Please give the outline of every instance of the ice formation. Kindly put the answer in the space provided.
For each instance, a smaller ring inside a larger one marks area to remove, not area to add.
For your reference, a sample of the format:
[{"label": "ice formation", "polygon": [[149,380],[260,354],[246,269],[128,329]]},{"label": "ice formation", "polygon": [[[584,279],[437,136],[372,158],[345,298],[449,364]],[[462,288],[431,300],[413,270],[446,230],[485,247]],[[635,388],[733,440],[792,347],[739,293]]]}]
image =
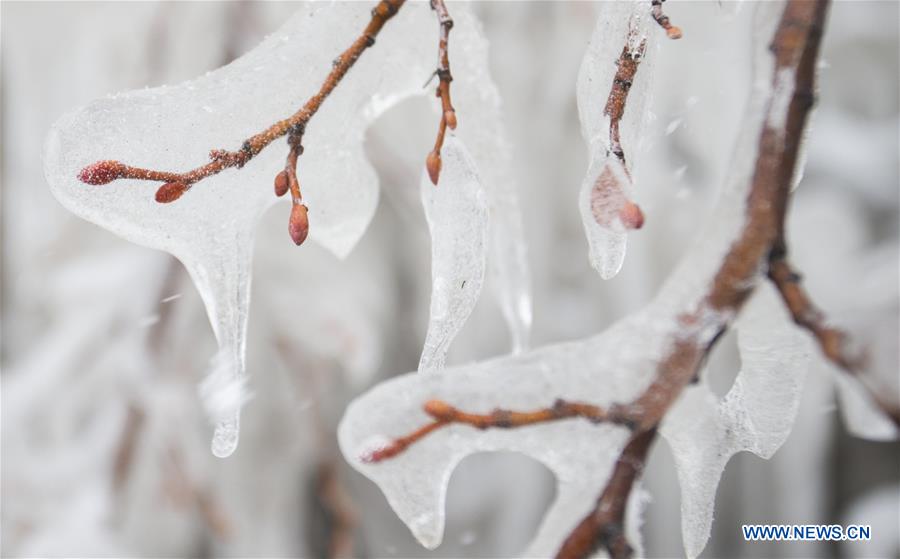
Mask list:
[{"label": "ice formation", "polygon": [[[472,413],[486,413],[497,407],[528,411],[549,406],[558,398],[589,402],[601,406],[633,400],[652,381],[673,340],[696,335],[696,344],[706,344],[729,317],[711,313],[696,332],[685,332],[677,318],[681,313],[697,311],[718,267],[745,220],[746,194],[750,186],[764,111],[771,96],[772,57],[766,48],[784,4],[769,3],[758,6],[754,92],[746,109],[729,176],[707,228],[650,305],[591,338],[536,349],[517,356],[503,357],[462,367],[451,367],[442,375],[404,375],[387,380],[352,402],[339,427],[340,448],[352,465],[379,485],[393,508],[423,545],[432,549],[441,542],[447,484],[454,467],[469,454],[495,450],[519,451],[544,463],[557,476],[557,497],[525,556],[546,556],[554,553],[565,536],[592,506],[628,436],[624,427],[593,425],[578,419],[535,425],[523,428],[478,430],[458,423],[439,429],[391,459],[372,464],[362,458],[391,438],[409,433],[430,420],[420,406],[435,397]],[[809,352],[798,330],[790,323],[769,285],[758,290],[737,322],[743,368],[731,390],[721,403],[705,385],[689,388],[675,404],[661,431],[676,456],[684,498],[683,529],[687,553],[692,556],[700,553],[708,537],[715,489],[728,457],[744,449],[770,457],[791,430]],[[629,523],[629,538],[636,543],[635,522]]]},{"label": "ice formation", "polygon": [[432,184],[427,173],[423,172],[421,183],[422,200],[432,240],[432,291],[429,322],[419,366],[419,372],[437,371],[443,368],[448,347],[467,319],[477,302],[483,284],[488,220],[488,212],[484,193],[475,163],[463,144],[454,134],[446,138],[442,151],[443,166],[438,184]]},{"label": "ice formation", "polygon": [[[643,146],[642,128],[647,116],[646,109],[651,92],[653,68],[660,33],[650,15],[649,2],[636,1],[608,3],[604,8],[582,62],[577,82],[577,97],[582,133],[588,149],[589,167],[581,186],[578,202],[589,245],[591,264],[605,280],[618,274],[624,262],[627,230],[635,228],[635,219],[620,209],[637,209],[632,200],[632,184],[639,183],[640,176],[635,162],[639,161]],[[630,50],[636,53],[644,43],[642,58],[628,94],[625,111],[620,123],[621,144],[628,162],[628,169],[612,154],[613,147],[610,143],[610,117],[605,114],[605,107],[617,68],[616,63],[626,41]]]},{"label": "ice formation", "polygon": [[[251,52],[227,66],[182,84],[111,95],[63,116],[50,131],[44,146],[45,174],[55,197],[70,211],[133,242],[172,253],[185,265],[204,301],[219,346],[233,364],[234,384],[240,385],[244,370],[252,252],[255,227],[263,212],[277,202],[270,190],[273,177],[282,168],[287,148],[279,141],[261,153],[240,170],[231,169],[197,184],[177,202],[160,206],[154,200],[155,183],[119,180],[104,186],[86,186],[75,178],[81,168],[96,161],[113,159],[148,168],[183,171],[203,163],[210,149],[236,149],[245,138],[293,112],[319,88],[335,56],[342,52],[367,24],[370,12],[353,3],[309,3]],[[437,24],[426,3],[411,3],[400,12],[325,103],[307,129],[299,171],[311,225],[310,238],[342,258],[352,249],[369,224],[378,200],[376,177],[363,152],[364,131],[379,115],[408,96],[423,94],[422,80],[433,72]],[[496,291],[510,295],[501,301],[520,345],[530,318],[530,302],[520,233],[521,221],[510,176],[497,94],[487,72],[487,42],[467,5],[454,7],[456,26],[450,52],[459,85],[453,93],[461,122],[459,131],[482,169],[493,168],[484,178],[491,212],[497,218],[491,231],[498,275],[504,283]],[[240,398],[234,398],[229,419],[218,423],[212,450],[217,456],[229,456],[238,445]]]},{"label": "ice formation", "polygon": [[741,370],[728,394],[720,401],[705,383],[687,388],[680,403],[667,417],[661,431],[672,449],[681,486],[682,527],[685,552],[688,557],[697,557],[707,542],[712,524],[716,490],[723,471],[731,456],[742,451],[749,451],[765,459],[771,458],[790,433],[798,411],[801,391],[810,356],[809,343],[792,323],[777,294],[769,284],[762,284],[736,322],[741,362]]}]

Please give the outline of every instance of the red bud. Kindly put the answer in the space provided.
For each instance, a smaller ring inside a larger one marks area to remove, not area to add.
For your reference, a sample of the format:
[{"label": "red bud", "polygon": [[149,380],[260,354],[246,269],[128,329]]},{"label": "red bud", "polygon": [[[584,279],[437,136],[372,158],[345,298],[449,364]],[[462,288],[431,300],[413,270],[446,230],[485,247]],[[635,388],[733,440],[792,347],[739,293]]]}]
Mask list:
[{"label": "red bud", "polygon": [[623,224],[626,229],[640,229],[644,223],[644,216],[639,206],[632,202],[626,201],[619,211],[619,216]]},{"label": "red bud", "polygon": [[276,176],[274,182],[274,188],[276,196],[281,197],[287,192],[289,188],[289,184],[288,175],[287,171],[280,171]]},{"label": "red bud", "polygon": [[121,177],[126,167],[117,161],[106,160],[97,162],[87,166],[80,171],[78,175],[78,179],[86,184],[97,185],[102,185],[107,184]]},{"label": "red bud", "polygon": [[295,203],[292,208],[289,220],[289,226],[288,228],[290,236],[294,243],[299,246],[304,242],[308,234],[309,229],[308,212],[307,207],[301,203]]},{"label": "red bud", "polygon": [[431,181],[435,185],[437,186],[442,164],[442,161],[439,152],[435,151],[429,153],[426,159],[426,169]]},{"label": "red bud", "polygon": [[455,130],[457,126],[457,119],[456,115],[455,110],[451,109],[444,112],[444,118],[447,124],[451,130]]},{"label": "red bud", "polygon": [[676,26],[672,26],[666,29],[667,37],[670,39],[680,39],[682,36],[682,32],[680,28]]},{"label": "red bud", "polygon": [[434,399],[426,402],[423,406],[424,411],[433,418],[440,421],[444,421],[452,419],[456,410],[444,401]]},{"label": "red bud", "polygon": [[156,192],[155,198],[158,203],[169,203],[173,202],[182,196],[187,189],[187,187],[184,183],[176,182],[171,182],[162,185]]}]

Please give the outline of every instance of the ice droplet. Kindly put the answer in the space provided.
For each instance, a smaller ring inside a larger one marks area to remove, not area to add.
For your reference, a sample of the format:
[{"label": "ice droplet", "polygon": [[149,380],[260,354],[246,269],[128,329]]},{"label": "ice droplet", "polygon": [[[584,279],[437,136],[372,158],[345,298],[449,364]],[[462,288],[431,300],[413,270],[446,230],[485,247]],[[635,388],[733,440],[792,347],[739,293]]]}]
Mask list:
[{"label": "ice droplet", "polygon": [[488,210],[475,163],[463,144],[455,135],[449,135],[441,151],[443,166],[438,184],[432,184],[427,172],[423,172],[421,183],[422,201],[432,240],[432,290],[429,322],[419,366],[419,372],[442,370],[449,345],[467,320],[478,300],[484,277],[488,227]]},{"label": "ice droplet", "polygon": [[[616,2],[605,5],[581,64],[577,85],[577,99],[583,137],[588,147],[589,167],[581,186],[578,202],[590,249],[589,256],[592,265],[605,280],[614,277],[622,267],[626,251],[626,228],[611,215],[598,215],[595,209],[599,197],[609,206],[630,201],[630,185],[639,182],[636,163],[646,147],[641,133],[645,123],[653,117],[646,109],[651,91],[654,62],[656,58],[658,32],[644,4],[640,2]],[[629,91],[624,115],[619,124],[621,145],[629,165],[628,169],[612,155],[613,147],[610,140],[611,119],[604,111],[612,87],[619,59],[626,41],[633,48],[646,40],[645,50]],[[612,183],[603,176],[615,178],[619,186],[615,191],[596,187]]]}]

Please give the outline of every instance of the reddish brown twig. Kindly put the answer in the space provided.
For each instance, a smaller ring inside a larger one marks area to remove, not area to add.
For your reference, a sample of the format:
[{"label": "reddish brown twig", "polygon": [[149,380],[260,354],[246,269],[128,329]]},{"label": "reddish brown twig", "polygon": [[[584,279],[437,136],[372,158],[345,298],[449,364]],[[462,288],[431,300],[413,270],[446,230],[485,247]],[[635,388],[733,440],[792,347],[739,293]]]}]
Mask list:
[{"label": "reddish brown twig", "polygon": [[431,7],[437,14],[439,25],[438,67],[435,73],[439,79],[435,95],[441,99],[442,111],[435,146],[426,159],[426,169],[433,184],[437,185],[439,178],[442,162],[440,153],[443,143],[446,129],[456,130],[457,119],[450,95],[450,85],[453,78],[450,70],[448,50],[449,33],[454,23],[448,12],[444,0],[431,0]]},{"label": "reddish brown twig", "polygon": [[[117,161],[100,161],[87,166],[79,173],[78,178],[83,182],[94,185],[103,185],[119,179],[132,179],[164,182],[155,195],[157,202],[166,203],[175,201],[196,183],[229,168],[243,166],[275,140],[289,133],[295,139],[289,141],[292,152],[287,158],[299,156],[299,150],[294,150],[294,143],[299,146],[306,126],[330,94],[365,50],[373,45],[377,36],[383,27],[404,4],[406,0],[381,0],[372,11],[371,19],[362,34],[335,60],[331,71],[318,91],[293,115],[275,123],[263,131],[245,140],[237,151],[213,150],[209,153],[210,162],[187,172],[179,173],[151,170],[126,165]],[[295,201],[292,207],[290,225],[291,237],[298,245],[305,238],[308,225],[305,205]],[[296,176],[296,162],[289,166]],[[296,194],[299,198],[299,186]]]},{"label": "reddish brown twig", "polygon": [[609,143],[611,152],[621,161],[627,172],[625,153],[621,145],[620,136],[620,123],[625,111],[628,95],[642,58],[645,51],[646,41],[642,41],[636,48],[631,48],[629,36],[616,64],[617,69],[604,110],[604,114],[610,117]]},{"label": "reddish brown twig", "polygon": [[617,460],[606,486],[593,509],[575,528],[567,537],[556,554],[556,559],[575,559],[589,555],[594,554],[601,546],[607,549],[611,557],[629,557],[632,553],[632,549],[625,536],[625,514],[628,500],[635,482],[641,475],[657,430],[652,429],[639,433],[631,438]]},{"label": "reddish brown twig", "polygon": [[462,424],[482,430],[492,428],[509,429],[572,418],[582,418],[594,423],[610,422],[615,424],[630,425],[634,420],[621,406],[613,406],[607,410],[594,405],[557,399],[551,407],[526,412],[503,409],[496,409],[486,414],[480,414],[464,412],[441,400],[428,400],[422,408],[434,421],[423,426],[406,435],[394,439],[386,445],[362,456],[363,461],[373,463],[379,462],[395,456],[436,430],[454,424]]},{"label": "reddish brown twig", "polygon": [[865,359],[863,353],[854,353],[851,348],[849,337],[845,332],[828,324],[826,315],[817,308],[801,284],[801,276],[795,272],[788,261],[784,245],[780,246],[770,254],[768,277],[778,290],[795,323],[810,332],[816,340],[824,356],[846,373],[858,378],[872,400],[879,408],[896,426],[900,428],[900,408],[885,398],[869,377],[865,375]]},{"label": "reddish brown twig", "polygon": [[651,14],[655,21],[663,28],[670,39],[680,39],[682,36],[682,32],[680,28],[671,24],[669,17],[663,13],[662,5],[665,0],[651,0]]}]

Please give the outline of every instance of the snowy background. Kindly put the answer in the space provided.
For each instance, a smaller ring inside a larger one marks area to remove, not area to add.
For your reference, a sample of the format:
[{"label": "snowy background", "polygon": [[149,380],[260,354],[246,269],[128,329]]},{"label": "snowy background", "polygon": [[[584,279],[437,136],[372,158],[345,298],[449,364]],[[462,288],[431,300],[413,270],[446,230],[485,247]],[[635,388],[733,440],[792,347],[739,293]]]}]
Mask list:
[{"label": "snowy background", "polygon": [[[419,176],[437,124],[425,98],[415,99],[385,114],[367,133],[366,150],[383,186],[378,211],[362,241],[344,262],[312,243],[294,248],[285,234],[283,205],[267,214],[256,242],[247,365],[253,398],[245,408],[243,442],[233,457],[222,461],[209,455],[210,430],[195,390],[216,348],[201,301],[180,264],[169,255],[135,246],[69,214],[51,196],[42,172],[41,147],[48,129],[62,113],[108,93],[183,81],[218,67],[250,50],[297,9],[289,3],[3,3],[2,7],[2,511],[2,556],[104,555],[127,556],[324,556],[341,518],[348,515],[355,557],[511,557],[524,550],[554,493],[553,476],[536,461],[514,454],[479,455],[464,461],[451,480],[445,543],[433,553],[419,548],[373,484],[346,467],[336,448],[335,427],[350,399],[381,379],[417,368],[428,316],[430,246],[418,190]],[[615,279],[603,282],[591,268],[575,198],[587,161],[574,98],[577,72],[602,3],[475,3],[491,45],[491,71],[503,97],[524,218],[534,297],[533,346],[592,335],[647,303],[687,249],[724,178],[747,86],[748,4],[670,2],[667,10],[686,37],[663,43],[658,54],[642,186],[636,195],[648,219],[643,230],[631,236],[626,266]],[[807,172],[793,203],[789,232],[794,258],[821,306],[868,344],[877,373],[895,383],[898,372],[898,191],[900,100],[898,81],[898,3],[838,3],[833,8],[824,44],[820,104],[812,125]],[[849,436],[841,419],[830,368],[814,355],[796,428],[776,457],[768,462],[743,453],[730,462],[718,491],[715,523],[704,556],[896,556],[900,550],[900,454],[896,442],[875,442]],[[666,557],[681,554],[678,484],[667,445],[657,444],[646,479],[651,498],[643,532],[647,556]],[[871,523],[874,541],[864,544],[746,544],[740,538],[741,523]],[[448,363],[462,363],[507,352],[510,340],[488,290],[451,349]],[[708,380],[717,394],[725,394],[738,368],[734,337],[729,335],[711,357]],[[478,125],[460,114],[460,127]]]}]

